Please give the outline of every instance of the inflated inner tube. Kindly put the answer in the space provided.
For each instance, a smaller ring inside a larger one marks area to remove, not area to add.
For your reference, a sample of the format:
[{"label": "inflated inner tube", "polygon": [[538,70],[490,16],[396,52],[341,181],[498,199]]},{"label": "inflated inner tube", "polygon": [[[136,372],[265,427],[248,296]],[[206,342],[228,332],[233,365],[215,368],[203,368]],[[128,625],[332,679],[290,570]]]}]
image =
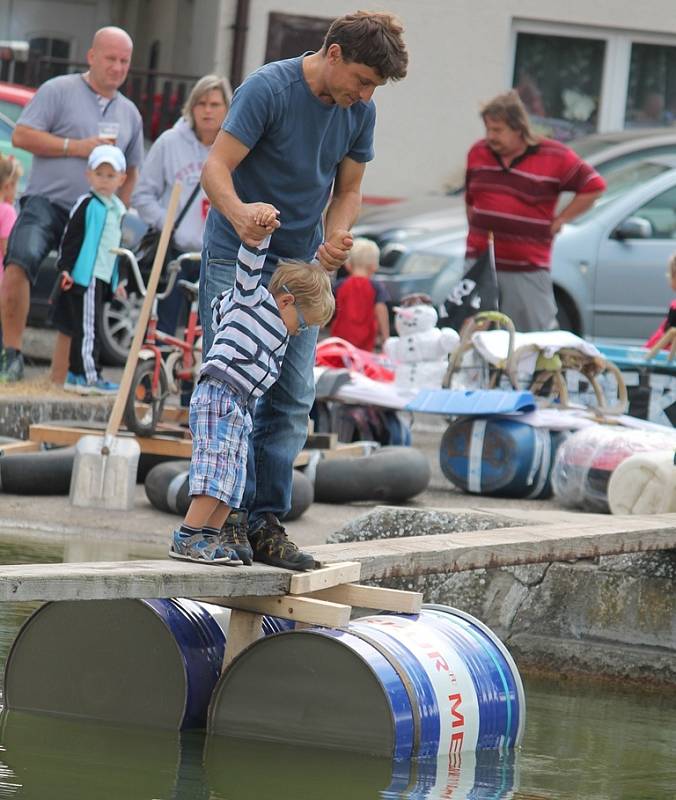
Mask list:
[{"label": "inflated inner tube", "polygon": [[[145,480],[145,488],[147,496],[152,505],[160,510],[185,516],[190,502],[189,491],[189,460],[182,459],[164,462],[152,468],[148,473]],[[293,473],[292,498],[291,509],[284,519],[289,521],[300,517],[313,501],[314,492],[312,482],[303,474],[294,468]]]},{"label": "inflated inner tube", "polygon": [[[76,448],[72,446],[29,453],[20,453],[0,455],[0,492],[25,495],[69,495],[71,477],[74,464]],[[155,466],[168,460],[168,456],[141,453],[138,465],[137,482],[143,482],[149,471]],[[20,440],[7,439],[8,443]]]},{"label": "inflated inner tube", "polygon": [[429,462],[424,454],[415,448],[404,446],[381,447],[368,456],[338,458],[321,460],[317,465],[314,490],[316,502],[341,503],[368,500],[377,500],[393,502],[402,502],[424,491],[428,486],[431,475]]}]

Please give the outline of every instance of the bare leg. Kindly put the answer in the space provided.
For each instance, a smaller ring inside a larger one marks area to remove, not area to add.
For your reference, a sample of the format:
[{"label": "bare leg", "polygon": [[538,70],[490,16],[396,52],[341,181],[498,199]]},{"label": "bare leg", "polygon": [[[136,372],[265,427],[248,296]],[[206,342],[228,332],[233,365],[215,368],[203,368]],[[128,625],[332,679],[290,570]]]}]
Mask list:
[{"label": "bare leg", "polygon": [[71,337],[59,332],[57,332],[52,358],[50,377],[52,383],[62,386],[66,380],[69,363]]},{"label": "bare leg", "polygon": [[13,264],[8,264],[5,268],[2,280],[0,284],[0,318],[2,326],[3,347],[21,350],[22,339],[26,324],[30,301],[30,284],[26,274],[22,268]]},{"label": "bare leg", "polygon": [[205,495],[193,497],[185,517],[184,524],[192,528],[200,529],[209,523],[209,527],[216,527],[220,529],[222,523],[211,525],[212,519],[215,523],[216,519],[221,517],[224,523],[230,510],[230,508],[215,498]]}]

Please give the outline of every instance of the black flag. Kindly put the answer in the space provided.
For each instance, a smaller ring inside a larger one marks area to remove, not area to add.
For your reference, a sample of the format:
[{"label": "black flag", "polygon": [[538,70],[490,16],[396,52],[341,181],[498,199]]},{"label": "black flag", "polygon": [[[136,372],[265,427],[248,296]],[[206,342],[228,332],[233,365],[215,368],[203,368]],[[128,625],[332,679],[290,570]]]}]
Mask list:
[{"label": "black flag", "polygon": [[463,277],[453,288],[444,302],[438,309],[440,326],[453,328],[459,332],[464,321],[480,311],[493,310],[498,310],[498,290],[495,263],[493,242],[492,235],[489,239],[488,248],[477,260]]}]

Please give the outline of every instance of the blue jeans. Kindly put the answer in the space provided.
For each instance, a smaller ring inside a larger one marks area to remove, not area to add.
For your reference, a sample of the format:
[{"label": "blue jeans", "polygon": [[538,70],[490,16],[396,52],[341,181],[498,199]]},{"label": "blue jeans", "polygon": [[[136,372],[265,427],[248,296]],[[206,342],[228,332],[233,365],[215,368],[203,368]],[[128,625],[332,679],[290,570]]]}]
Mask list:
[{"label": "blue jeans", "polygon": [[[255,527],[267,511],[281,519],[290,510],[293,462],[306,441],[309,412],[314,401],[315,391],[313,371],[318,328],[312,327],[298,335],[290,337],[279,380],[257,401],[254,414],[254,422],[248,450],[247,477],[242,506],[248,511],[250,527]],[[233,259],[219,258],[213,244],[208,242],[202,252],[199,301],[200,317],[203,322],[203,352],[207,354],[213,342],[211,302],[214,297],[233,286],[235,274],[235,263]],[[267,283],[272,273],[264,271],[264,282]]]}]

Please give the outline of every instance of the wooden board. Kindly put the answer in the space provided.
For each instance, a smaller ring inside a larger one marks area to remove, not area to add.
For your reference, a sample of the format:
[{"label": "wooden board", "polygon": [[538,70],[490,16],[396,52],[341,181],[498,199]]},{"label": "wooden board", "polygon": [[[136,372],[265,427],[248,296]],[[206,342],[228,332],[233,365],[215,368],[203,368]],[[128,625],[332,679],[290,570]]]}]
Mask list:
[{"label": "wooden board", "polygon": [[[602,555],[676,549],[676,514],[602,518],[589,522],[587,516],[581,524],[566,523],[494,530],[326,545],[305,548],[324,564],[355,561],[361,564],[361,580],[455,572],[480,568],[492,568],[519,564],[574,560]],[[279,596],[288,594],[295,573],[268,566],[239,567],[207,566],[165,559],[156,561],[8,565],[0,566],[0,601],[182,597],[207,598]],[[264,608],[247,606],[244,610],[283,615],[283,609],[268,605]],[[287,603],[309,599],[292,596],[281,601]]]},{"label": "wooden board", "polygon": [[411,614],[419,613],[422,606],[423,597],[421,593],[355,584],[344,584],[313,592],[309,596],[314,598],[363,608]]},{"label": "wooden board", "polygon": [[[29,440],[39,443],[47,443],[66,446],[75,444],[82,436],[102,434],[104,432],[95,428],[70,426],[62,426],[44,423],[31,425],[29,429]],[[139,444],[141,452],[150,454],[171,456],[177,458],[191,458],[192,444],[190,440],[162,435],[157,435],[150,437],[134,437],[129,431],[119,431],[118,436],[125,438],[135,438]]]},{"label": "wooden board", "polygon": [[294,574],[291,578],[289,594],[304,594],[326,588],[359,580],[361,567],[359,563],[353,562],[332,564],[332,565],[312,571]]},{"label": "wooden board", "polygon": [[36,452],[40,451],[40,443],[35,441],[20,441],[4,444],[0,444],[0,456],[7,455]]},{"label": "wooden board", "polygon": [[222,670],[226,668],[239,653],[259,638],[261,634],[263,615],[234,609],[230,613]]},{"label": "wooden board", "polygon": [[203,565],[166,558],[162,560],[52,564],[0,565],[0,601],[112,599],[129,598],[211,597],[284,595],[288,592],[292,573],[278,568],[261,565],[250,567],[228,567],[220,565]]},{"label": "wooden board", "polygon": [[208,598],[207,602],[236,609],[327,627],[342,627],[348,624],[350,617],[351,610],[350,606],[317,599],[289,595],[284,596],[256,597],[247,596],[222,598]]}]

